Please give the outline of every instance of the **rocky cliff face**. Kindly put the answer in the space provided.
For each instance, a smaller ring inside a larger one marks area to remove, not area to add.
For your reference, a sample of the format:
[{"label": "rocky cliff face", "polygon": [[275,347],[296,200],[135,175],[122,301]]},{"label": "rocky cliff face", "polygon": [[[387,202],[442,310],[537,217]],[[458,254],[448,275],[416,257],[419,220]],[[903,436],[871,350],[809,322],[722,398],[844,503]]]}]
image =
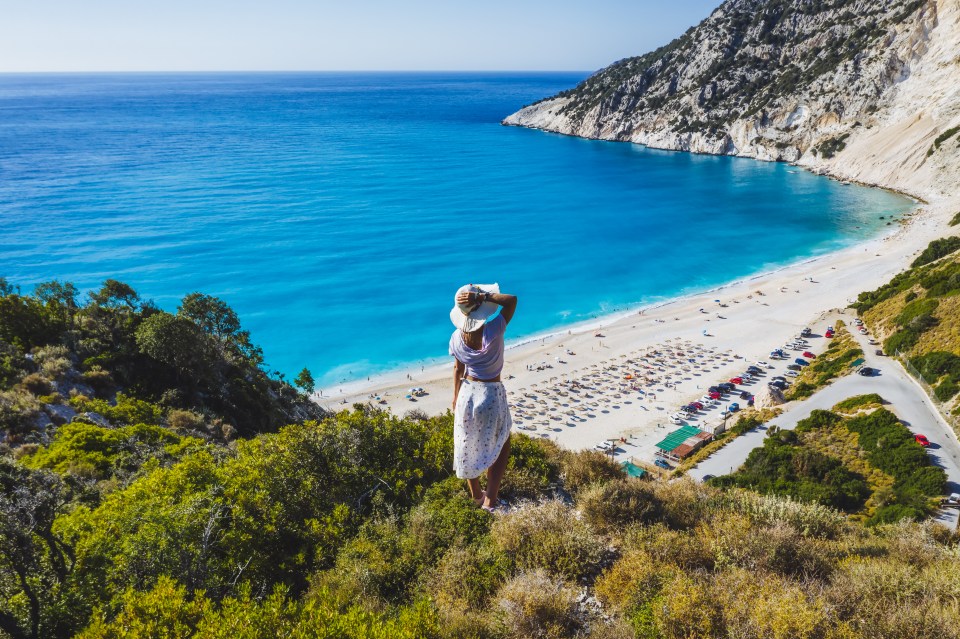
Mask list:
[{"label": "rocky cliff face", "polygon": [[643,56],[621,60],[593,75],[577,87],[524,108],[505,119],[504,123],[599,139],[629,141],[658,148],[796,162],[846,178],[897,188],[923,196],[950,195],[960,180],[960,132],[949,133],[960,124],[960,0],[727,0],[706,20],[666,46]]}]

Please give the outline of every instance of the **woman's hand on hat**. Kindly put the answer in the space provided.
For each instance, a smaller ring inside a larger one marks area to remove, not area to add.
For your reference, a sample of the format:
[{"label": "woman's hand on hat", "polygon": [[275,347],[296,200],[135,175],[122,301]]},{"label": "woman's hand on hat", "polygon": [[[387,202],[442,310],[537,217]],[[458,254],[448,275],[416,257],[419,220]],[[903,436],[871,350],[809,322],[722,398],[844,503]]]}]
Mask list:
[{"label": "woman's hand on hat", "polygon": [[467,306],[472,306],[476,304],[480,301],[480,297],[483,293],[477,293],[470,291],[462,292],[457,294],[456,301],[458,305]]}]

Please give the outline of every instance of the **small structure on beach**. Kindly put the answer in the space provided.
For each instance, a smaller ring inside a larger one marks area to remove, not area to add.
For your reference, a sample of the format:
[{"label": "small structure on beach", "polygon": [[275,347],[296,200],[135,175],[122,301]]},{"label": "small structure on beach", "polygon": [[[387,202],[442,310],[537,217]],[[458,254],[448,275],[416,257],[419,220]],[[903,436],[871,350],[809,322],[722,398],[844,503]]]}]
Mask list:
[{"label": "small structure on beach", "polygon": [[705,444],[713,439],[713,435],[692,426],[684,425],[671,432],[661,441],[656,444],[656,454],[675,461],[679,461],[689,456]]}]

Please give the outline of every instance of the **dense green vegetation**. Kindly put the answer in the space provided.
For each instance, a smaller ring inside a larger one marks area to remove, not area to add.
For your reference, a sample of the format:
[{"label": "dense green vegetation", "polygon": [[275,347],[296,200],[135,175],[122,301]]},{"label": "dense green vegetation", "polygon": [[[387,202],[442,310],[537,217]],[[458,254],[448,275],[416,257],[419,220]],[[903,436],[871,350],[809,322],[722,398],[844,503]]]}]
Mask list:
[{"label": "dense green vegetation", "polygon": [[914,260],[911,266],[916,267],[930,263],[954,252],[960,249],[960,236],[952,236],[935,240]]},{"label": "dense green vegetation", "polygon": [[[828,411],[816,410],[806,419],[800,421],[795,430],[771,430],[763,446],[752,451],[741,469],[733,474],[710,480],[716,486],[749,488],[767,494],[775,494],[818,503],[850,513],[862,512],[872,491],[863,473],[851,468],[850,460],[856,460],[861,471],[864,458],[874,468],[893,479],[892,484],[883,488],[883,494],[874,494],[876,504],[866,521],[871,525],[924,517],[932,513],[932,500],[943,494],[946,480],[944,470],[931,464],[924,448],[915,442],[912,434],[890,411],[881,408],[848,419]],[[881,402],[879,396],[864,395],[849,399],[837,405],[848,409]],[[843,431],[856,434],[855,444],[842,436]],[[826,445],[825,433],[830,435],[830,446]]]},{"label": "dense green vegetation", "polygon": [[880,395],[875,393],[871,393],[848,398],[837,403],[834,407],[834,411],[844,414],[848,414],[855,413],[868,408],[878,407],[886,403]]},{"label": "dense green vegetation", "polygon": [[110,426],[167,425],[177,430],[220,439],[275,430],[285,423],[322,414],[290,385],[271,378],[264,370],[262,354],[242,328],[235,312],[220,299],[197,293],[185,296],[175,314],[165,313],[124,283],[109,279],[81,303],[79,291],[72,284],[53,281],[38,285],[32,294],[22,294],[0,278],[0,427],[10,445],[44,441],[46,425],[56,426],[75,418]]}]

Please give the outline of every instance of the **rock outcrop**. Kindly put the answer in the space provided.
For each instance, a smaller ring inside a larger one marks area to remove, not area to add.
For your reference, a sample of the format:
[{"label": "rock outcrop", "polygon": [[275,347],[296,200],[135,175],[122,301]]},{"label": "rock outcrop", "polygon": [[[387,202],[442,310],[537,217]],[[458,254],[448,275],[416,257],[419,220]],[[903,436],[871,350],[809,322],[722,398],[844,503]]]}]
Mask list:
[{"label": "rock outcrop", "polygon": [[960,126],[960,2],[956,0],[727,0],[706,20],[666,46],[643,56],[621,60],[591,76],[577,87],[524,108],[502,122],[590,138],[635,142],[656,148],[790,161],[848,179],[899,189],[925,197],[950,195],[960,180]]}]

